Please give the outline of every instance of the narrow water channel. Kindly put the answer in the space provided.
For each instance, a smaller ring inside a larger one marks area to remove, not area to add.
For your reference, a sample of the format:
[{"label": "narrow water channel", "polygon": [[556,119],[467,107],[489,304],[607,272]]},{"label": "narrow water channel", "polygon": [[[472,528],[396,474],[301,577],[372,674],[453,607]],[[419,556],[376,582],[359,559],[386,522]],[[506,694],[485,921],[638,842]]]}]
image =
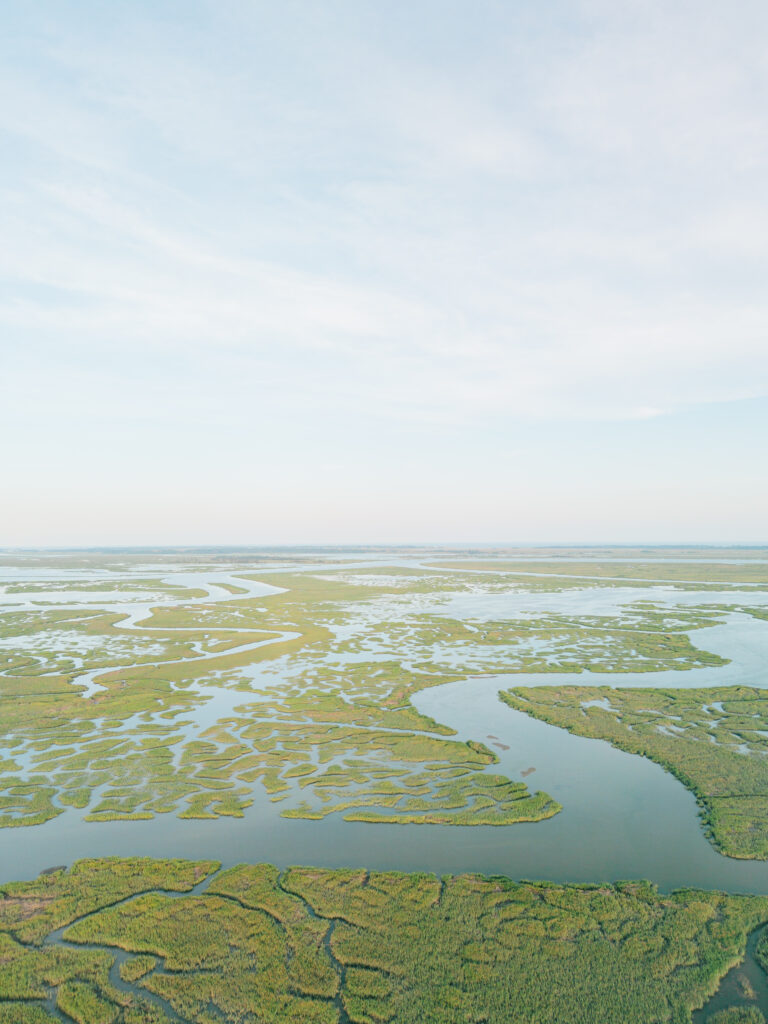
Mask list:
[{"label": "narrow water channel", "polygon": [[721,981],[717,990],[701,1009],[693,1012],[691,1024],[706,1024],[715,1013],[733,1007],[755,1007],[768,1017],[768,976],[756,958],[756,949],[761,937],[768,931],[768,925],[764,925],[751,933],[748,939],[744,959],[728,971]]},{"label": "narrow water channel", "polygon": [[[422,691],[412,701],[421,712],[456,729],[459,739],[483,740],[499,755],[495,770],[552,794],[565,809],[551,820],[499,828],[347,823],[337,816],[318,821],[284,819],[264,791],[255,789],[253,805],[243,819],[185,820],[163,814],[150,821],[87,823],[79,810],[69,810],[46,824],[23,829],[0,829],[0,881],[28,877],[53,864],[90,856],[125,855],[183,856],[221,860],[226,866],[244,861],[433,871],[439,874],[471,871],[559,881],[606,881],[646,877],[665,891],[682,886],[768,894],[768,863],[728,859],[717,853],[704,836],[693,796],[659,766],[595,740],[578,737],[508,708],[497,699],[498,690],[511,686],[553,684],[716,686],[737,682],[767,685],[768,622],[732,614],[724,625],[691,632],[695,645],[733,659],[725,668],[654,673],[518,675],[469,679]],[[469,617],[511,617],[520,610],[559,609],[604,614],[638,598],[681,604],[723,603],[722,593],[628,588],[543,593],[466,594],[447,601],[441,612]],[[264,596],[276,589],[230,572],[169,572],[167,581],[204,589],[206,596],[183,604],[233,599],[221,584],[244,586],[248,596]],[[205,685],[200,694],[211,699],[201,706],[201,721],[210,722],[222,709],[247,702],[247,693]],[[124,595],[109,606],[131,614],[128,623],[135,628],[160,601],[134,601]],[[748,595],[761,604],[768,594]],[[735,604],[747,595],[726,595]]]}]

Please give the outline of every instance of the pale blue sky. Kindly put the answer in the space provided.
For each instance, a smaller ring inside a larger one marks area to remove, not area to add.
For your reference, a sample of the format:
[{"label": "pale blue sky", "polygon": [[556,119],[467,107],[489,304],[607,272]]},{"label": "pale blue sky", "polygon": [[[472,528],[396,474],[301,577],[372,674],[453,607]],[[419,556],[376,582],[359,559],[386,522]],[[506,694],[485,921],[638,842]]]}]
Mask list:
[{"label": "pale blue sky", "polygon": [[768,287],[768,6],[762,1],[577,0],[540,4],[507,0],[279,0],[7,1],[0,34],[0,404],[1,467],[0,546],[159,543],[768,541]]}]

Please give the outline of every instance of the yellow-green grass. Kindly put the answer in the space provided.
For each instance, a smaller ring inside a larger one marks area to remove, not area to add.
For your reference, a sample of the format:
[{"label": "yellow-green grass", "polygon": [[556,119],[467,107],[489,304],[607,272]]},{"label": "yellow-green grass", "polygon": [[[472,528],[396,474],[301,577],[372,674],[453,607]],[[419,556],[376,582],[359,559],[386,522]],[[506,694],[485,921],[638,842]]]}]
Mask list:
[{"label": "yellow-green grass", "polygon": [[[662,895],[646,882],[578,886],[471,875],[445,876],[300,867],[281,872],[271,865],[239,866],[213,876],[200,892],[187,893],[193,881],[209,877],[214,864],[114,860],[77,863],[71,871],[6,886],[0,893],[0,1008],[14,1024],[47,1020],[47,1000],[86,1024],[166,1023],[164,1006],[190,1024],[339,1024],[343,1017],[352,1024],[455,1024],[458,1020],[498,1024],[688,1024],[692,1010],[704,1004],[726,972],[743,957],[748,933],[768,918],[768,898],[688,890]],[[108,980],[117,947],[132,954],[119,971],[127,992],[116,989]],[[64,926],[64,943],[45,940]],[[151,1004],[148,992],[168,1002]]]},{"label": "yellow-green grass", "polygon": [[[25,636],[52,625],[105,639],[146,636],[163,648],[156,662],[115,669],[113,656],[101,656],[97,645],[82,667],[102,666],[97,693],[88,701],[70,684],[77,674],[72,667],[52,675],[28,674],[19,658],[0,677],[6,757],[0,765],[0,826],[42,823],[68,809],[79,808],[90,821],[129,820],[167,813],[206,818],[247,813],[256,785],[265,788],[288,817],[360,816],[360,820],[391,820],[454,824],[504,823],[552,814],[560,808],[548,795],[525,792],[503,811],[478,789],[463,788],[463,803],[433,787],[423,793],[419,776],[429,769],[443,785],[451,771],[470,773],[494,764],[496,757],[489,749],[451,739],[452,729],[417,712],[409,700],[418,690],[465,678],[473,671],[502,672],[643,671],[723,664],[723,659],[694,647],[685,631],[721,621],[725,609],[662,609],[639,603],[618,616],[539,615],[511,621],[465,622],[421,609],[382,619],[370,614],[379,598],[466,590],[488,581],[482,574],[424,572],[383,566],[366,571],[357,583],[353,571],[258,575],[282,592],[243,600],[236,593],[222,602],[156,608],[142,624],[150,633],[122,629],[115,613],[49,612],[2,620]],[[190,730],[199,709],[204,709],[212,686],[238,691],[231,710],[206,730]],[[353,759],[356,770],[329,780],[326,767]],[[31,770],[13,759],[33,753]],[[492,577],[491,587],[508,588],[501,575]],[[451,651],[450,665],[440,663],[440,650]],[[192,657],[199,642],[205,645],[205,657]],[[345,640],[335,638],[335,628],[346,627]],[[243,644],[273,640],[251,651]],[[383,771],[391,788],[382,792]],[[284,631],[299,635],[281,641]]]}]

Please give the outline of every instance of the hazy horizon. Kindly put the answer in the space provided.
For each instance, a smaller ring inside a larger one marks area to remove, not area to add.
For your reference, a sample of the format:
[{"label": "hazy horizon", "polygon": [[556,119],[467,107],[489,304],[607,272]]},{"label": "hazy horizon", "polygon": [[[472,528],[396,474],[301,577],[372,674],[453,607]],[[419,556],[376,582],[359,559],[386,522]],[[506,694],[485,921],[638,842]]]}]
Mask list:
[{"label": "hazy horizon", "polygon": [[754,542],[732,543],[714,541],[695,543],[669,541],[665,542],[645,543],[641,541],[620,543],[604,542],[578,543],[537,541],[523,542],[489,541],[450,541],[440,542],[415,540],[400,542],[291,543],[277,544],[225,544],[211,543],[123,545],[119,544],[80,546],[12,546],[0,547],[0,555],[24,554],[113,553],[198,553],[309,552],[338,551],[361,552],[415,551],[432,549],[463,552],[479,550],[488,550],[500,554],[531,551],[546,559],[548,552],[613,551],[641,552],[648,551],[698,551],[722,553],[721,558],[730,552],[768,552],[768,543]]}]

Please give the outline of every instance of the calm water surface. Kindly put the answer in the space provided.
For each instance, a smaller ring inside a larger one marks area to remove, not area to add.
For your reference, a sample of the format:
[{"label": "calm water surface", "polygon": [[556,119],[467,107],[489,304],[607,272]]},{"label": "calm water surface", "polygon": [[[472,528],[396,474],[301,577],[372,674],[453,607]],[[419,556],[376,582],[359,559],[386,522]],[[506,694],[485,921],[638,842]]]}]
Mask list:
[{"label": "calm water surface", "polygon": [[[0,880],[30,877],[47,867],[88,856],[127,855],[178,856],[218,859],[227,865],[245,861],[432,871],[439,873],[477,872],[560,881],[605,881],[646,877],[665,889],[689,886],[768,894],[768,863],[731,860],[716,853],[703,835],[694,797],[658,765],[620,751],[603,742],[578,737],[516,712],[497,700],[498,691],[509,686],[576,683],[618,686],[718,686],[736,683],[768,687],[768,623],[735,613],[726,624],[691,632],[695,645],[733,660],[723,668],[629,674],[520,674],[470,679],[422,691],[412,700],[419,710],[456,729],[459,738],[485,741],[498,753],[500,763],[492,768],[519,780],[523,771],[529,788],[547,790],[565,809],[549,821],[504,827],[461,827],[362,824],[331,818],[320,821],[286,820],[260,789],[244,819],[183,820],[167,814],[150,821],[85,823],[79,811],[68,811],[43,826],[0,830]],[[512,617],[524,613],[612,614],[637,600],[683,606],[715,604],[768,604],[768,594],[757,592],[686,592],[667,587],[628,587],[567,590],[560,593],[461,594],[440,603],[438,613],[475,619]],[[129,612],[133,628],[155,606],[179,600],[116,592],[107,594],[68,591],[66,601]],[[199,601],[234,599],[217,584],[231,582],[248,587],[248,596],[267,595],[275,590],[262,583],[246,583],[231,572],[169,572],[161,567],[166,580],[205,589],[209,595]],[[0,596],[0,606],[41,607],[32,601],[59,603],[64,597],[47,593]],[[46,570],[38,579],[63,579],[65,574]],[[15,579],[30,578],[15,570]],[[1,580],[11,581],[4,568]],[[240,691],[237,704],[248,697]]]}]

